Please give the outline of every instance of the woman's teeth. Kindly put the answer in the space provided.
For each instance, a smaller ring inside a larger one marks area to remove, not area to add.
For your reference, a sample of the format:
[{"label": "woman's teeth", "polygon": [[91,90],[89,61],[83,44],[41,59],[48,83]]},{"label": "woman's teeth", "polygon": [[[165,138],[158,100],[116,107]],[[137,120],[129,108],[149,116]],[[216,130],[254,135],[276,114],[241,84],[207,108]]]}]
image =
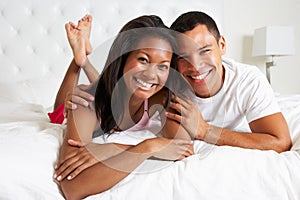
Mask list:
[{"label": "woman's teeth", "polygon": [[137,78],[136,77],[136,81],[139,82],[137,83],[144,87],[149,88],[151,88],[153,84],[145,82]]},{"label": "woman's teeth", "polygon": [[196,80],[201,80],[205,78],[209,73],[209,71],[205,73],[197,76],[192,76],[190,77]]}]

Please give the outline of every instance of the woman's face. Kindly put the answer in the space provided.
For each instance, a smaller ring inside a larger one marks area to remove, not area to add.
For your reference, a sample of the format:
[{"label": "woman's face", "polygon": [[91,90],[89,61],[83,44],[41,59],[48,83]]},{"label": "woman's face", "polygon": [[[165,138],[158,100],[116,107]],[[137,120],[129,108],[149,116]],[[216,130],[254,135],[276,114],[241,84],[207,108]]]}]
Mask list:
[{"label": "woman's face", "polygon": [[136,49],[129,54],[124,67],[123,74],[124,80],[127,87],[130,93],[135,96],[143,99],[147,99],[163,88],[168,78],[169,72],[172,56],[172,50],[171,46],[169,42],[163,39],[155,37],[149,37],[140,41],[137,46]]}]

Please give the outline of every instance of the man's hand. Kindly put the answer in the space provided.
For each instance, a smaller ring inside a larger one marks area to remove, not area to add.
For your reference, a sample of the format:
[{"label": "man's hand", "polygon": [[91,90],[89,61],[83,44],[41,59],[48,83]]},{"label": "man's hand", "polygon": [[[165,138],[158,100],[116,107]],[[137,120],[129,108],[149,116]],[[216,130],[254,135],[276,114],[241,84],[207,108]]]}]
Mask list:
[{"label": "man's hand", "polygon": [[65,117],[67,114],[67,110],[75,110],[77,107],[77,105],[81,105],[85,107],[88,107],[89,103],[93,101],[94,101],[94,96],[90,94],[87,92],[86,91],[92,88],[93,84],[87,85],[83,85],[83,84],[77,86],[72,93],[68,93],[65,99],[65,108],[64,113]]},{"label": "man's hand", "polygon": [[178,112],[178,114],[176,113],[166,112],[166,116],[171,119],[176,121],[182,125],[187,131],[190,135],[191,137],[199,140],[203,140],[208,132],[209,124],[205,121],[204,120],[200,111],[199,110],[198,106],[193,102],[189,100],[184,98],[180,98],[176,96],[173,96],[172,101],[169,106],[173,109]]}]

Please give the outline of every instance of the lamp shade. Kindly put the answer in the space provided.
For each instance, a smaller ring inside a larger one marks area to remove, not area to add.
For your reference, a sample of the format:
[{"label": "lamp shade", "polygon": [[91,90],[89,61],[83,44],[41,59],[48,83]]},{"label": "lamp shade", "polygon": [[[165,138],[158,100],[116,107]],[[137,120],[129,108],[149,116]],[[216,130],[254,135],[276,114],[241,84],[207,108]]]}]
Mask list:
[{"label": "lamp shade", "polygon": [[295,53],[294,38],[294,32],[293,27],[287,26],[269,26],[261,28],[255,30],[254,33],[253,42],[252,55],[255,56],[275,56],[292,55]]}]

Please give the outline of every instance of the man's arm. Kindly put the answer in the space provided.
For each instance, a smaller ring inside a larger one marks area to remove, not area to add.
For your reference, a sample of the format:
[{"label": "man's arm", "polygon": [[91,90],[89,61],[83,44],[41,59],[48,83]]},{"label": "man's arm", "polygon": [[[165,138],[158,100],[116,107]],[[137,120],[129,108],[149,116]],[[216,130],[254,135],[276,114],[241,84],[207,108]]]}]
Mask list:
[{"label": "man's arm", "polygon": [[207,132],[201,135],[195,136],[196,139],[204,140],[211,143],[215,143],[218,145],[226,145],[252,149],[270,150],[274,150],[280,153],[281,152],[286,151],[290,149],[292,145],[288,128],[287,124],[282,114],[283,113],[276,113],[271,115],[261,118],[249,123],[250,128],[252,132],[248,134],[244,132],[236,132],[231,130],[218,127],[210,125],[208,125]]},{"label": "man's arm", "polygon": [[170,104],[171,107],[181,114],[167,113],[167,117],[182,123],[182,124],[192,137],[196,139],[206,141],[206,142],[218,145],[226,145],[239,147],[253,149],[270,150],[274,150],[278,152],[288,151],[291,147],[291,142],[289,130],[286,122],[284,116],[280,112],[260,118],[249,123],[250,128],[252,132],[248,134],[244,132],[238,132],[223,128],[214,126],[207,123],[203,118],[201,113],[198,108],[193,102],[176,97],[176,102]]}]

